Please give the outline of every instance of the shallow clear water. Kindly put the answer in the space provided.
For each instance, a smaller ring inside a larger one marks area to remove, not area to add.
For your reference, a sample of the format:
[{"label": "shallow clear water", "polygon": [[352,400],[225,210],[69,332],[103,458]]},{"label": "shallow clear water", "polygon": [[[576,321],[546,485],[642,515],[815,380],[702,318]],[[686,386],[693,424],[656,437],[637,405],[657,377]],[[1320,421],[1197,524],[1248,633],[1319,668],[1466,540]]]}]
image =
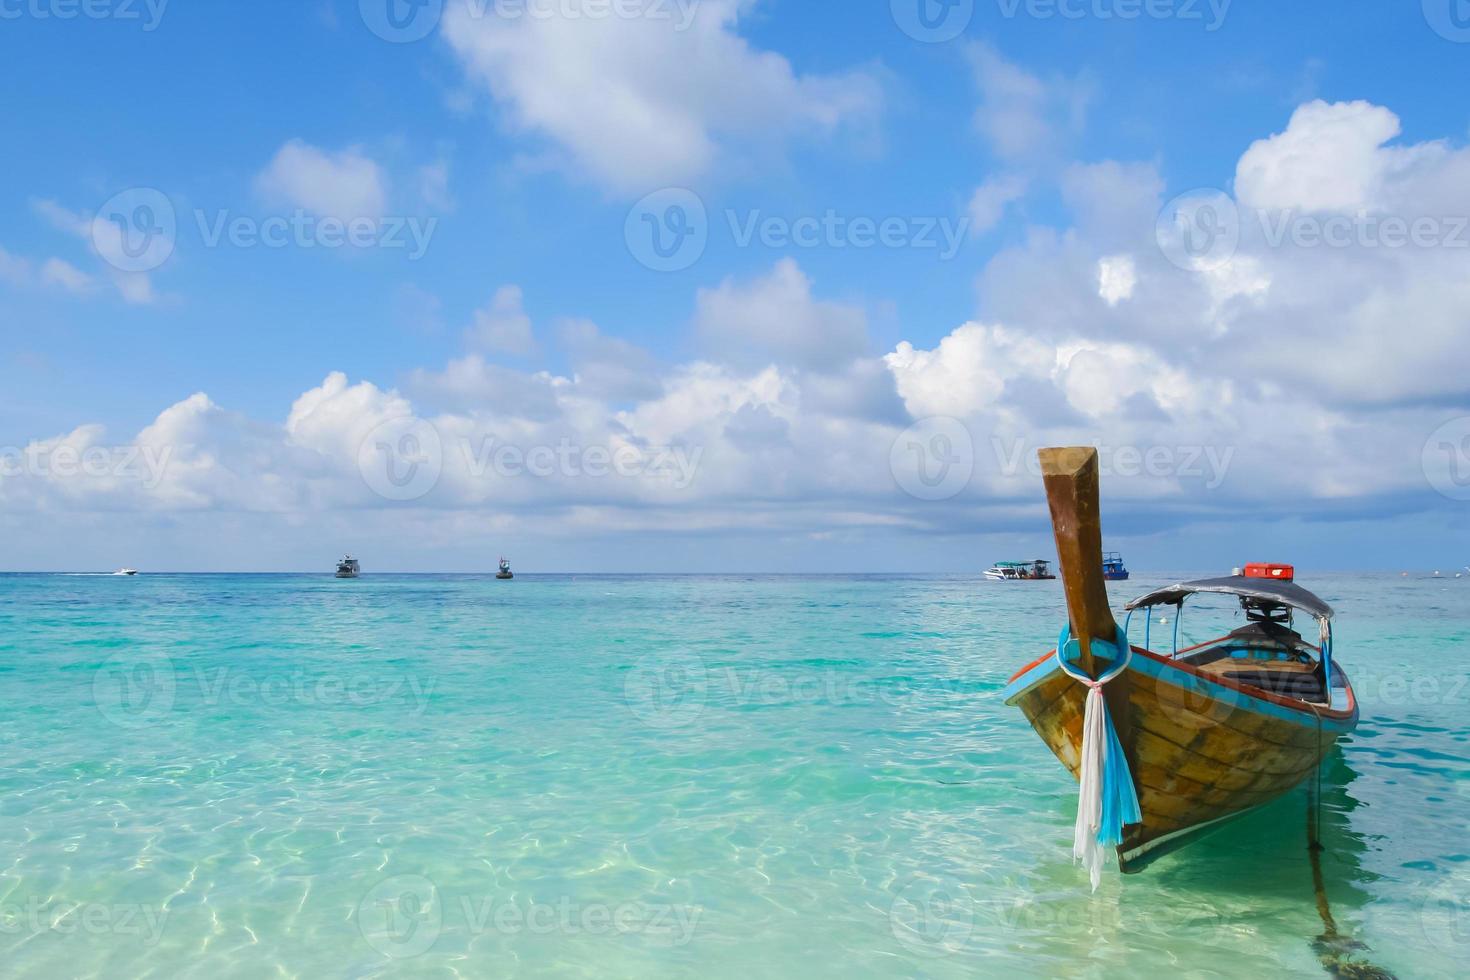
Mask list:
[{"label": "shallow clear water", "polygon": [[[1166,970],[1192,976],[1325,975],[1312,941],[1322,933],[1307,856],[1305,789],[1124,880],[1111,870],[1095,896],[1069,856],[1076,786],[1000,693],[1010,673],[1048,648],[1064,615],[1057,583],[993,583],[957,577],[461,577],[158,576],[0,576],[0,972],[13,976],[730,976],[1119,976]],[[1339,932],[1366,946],[1350,955],[1406,977],[1463,972],[1470,959],[1470,581],[1331,575],[1304,582],[1338,606],[1338,655],[1357,685],[1364,721],[1326,768],[1323,870]],[[1207,639],[1211,615],[1186,611],[1185,639]],[[1139,577],[1113,587],[1120,600],[1164,581]]]}]

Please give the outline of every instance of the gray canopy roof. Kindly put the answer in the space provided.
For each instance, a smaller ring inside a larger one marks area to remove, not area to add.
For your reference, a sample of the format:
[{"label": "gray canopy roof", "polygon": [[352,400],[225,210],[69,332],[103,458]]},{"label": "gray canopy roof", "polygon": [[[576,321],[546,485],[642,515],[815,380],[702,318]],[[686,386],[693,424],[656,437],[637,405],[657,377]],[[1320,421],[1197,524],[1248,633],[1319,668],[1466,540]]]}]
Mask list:
[{"label": "gray canopy roof", "polygon": [[1321,620],[1331,619],[1334,613],[1330,605],[1309,591],[1291,582],[1270,579],[1240,576],[1228,576],[1180,583],[1160,589],[1134,599],[1125,605],[1126,610],[1165,604],[1176,605],[1189,595],[1200,593],[1226,594],[1281,603],[1307,612]]}]

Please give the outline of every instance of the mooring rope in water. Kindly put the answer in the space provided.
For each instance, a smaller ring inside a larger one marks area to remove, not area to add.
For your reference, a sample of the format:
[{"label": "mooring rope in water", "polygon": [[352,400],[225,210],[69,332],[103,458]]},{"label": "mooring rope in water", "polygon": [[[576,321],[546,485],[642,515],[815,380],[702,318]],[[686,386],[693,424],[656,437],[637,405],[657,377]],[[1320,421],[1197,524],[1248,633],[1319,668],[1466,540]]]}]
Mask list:
[{"label": "mooring rope in water", "polygon": [[1321,859],[1324,848],[1321,842],[1322,770],[1325,760],[1323,746],[1323,719],[1316,706],[1306,701],[1317,721],[1318,761],[1310,788],[1307,815],[1308,846],[1317,910],[1325,930],[1314,939],[1312,946],[1323,967],[1329,975],[1340,980],[1396,980],[1395,975],[1374,965],[1351,959],[1352,952],[1368,950],[1366,944],[1339,933],[1327,894]]},{"label": "mooring rope in water", "polygon": [[1101,648],[1112,653],[1112,666],[1095,680],[1069,664],[1069,650],[1075,646],[1080,654],[1080,643],[1071,637],[1069,625],[1061,630],[1056,657],[1062,671],[1088,688],[1084,706],[1083,735],[1080,757],[1078,814],[1074,829],[1074,857],[1088,869],[1093,892],[1099,887],[1106,851],[1121,844],[1124,825],[1139,823],[1142,819],[1138,798],[1126,757],[1108,711],[1102,688],[1126,669],[1131,658],[1131,649],[1124,631],[1118,628],[1113,642],[1091,639],[1091,649]]}]

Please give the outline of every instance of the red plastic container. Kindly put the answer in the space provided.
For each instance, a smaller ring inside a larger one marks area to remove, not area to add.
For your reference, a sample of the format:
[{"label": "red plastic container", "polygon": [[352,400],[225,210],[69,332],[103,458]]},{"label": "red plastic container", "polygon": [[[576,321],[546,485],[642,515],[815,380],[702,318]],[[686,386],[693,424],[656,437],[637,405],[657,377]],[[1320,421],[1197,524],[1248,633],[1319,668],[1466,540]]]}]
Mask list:
[{"label": "red plastic container", "polygon": [[1244,569],[1244,577],[1273,579],[1291,582],[1294,578],[1294,566],[1287,564],[1265,563],[1248,563]]}]

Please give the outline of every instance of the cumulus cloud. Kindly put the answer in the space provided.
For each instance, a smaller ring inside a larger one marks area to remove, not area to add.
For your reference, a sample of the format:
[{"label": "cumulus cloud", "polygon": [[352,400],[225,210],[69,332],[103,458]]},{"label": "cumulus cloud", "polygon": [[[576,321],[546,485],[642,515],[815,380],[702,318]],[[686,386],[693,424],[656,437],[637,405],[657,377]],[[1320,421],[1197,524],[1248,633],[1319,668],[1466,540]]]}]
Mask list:
[{"label": "cumulus cloud", "polygon": [[1380,203],[1384,180],[1435,150],[1426,146],[1415,149],[1384,149],[1384,144],[1400,134],[1400,120],[1388,109],[1362,101],[1330,104],[1318,99],[1295,110],[1285,131],[1254,143],[1240,159],[1236,174],[1236,192],[1241,203],[1255,208],[1297,208],[1308,211],[1348,212]]},{"label": "cumulus cloud", "polygon": [[812,283],[793,259],[783,259],[765,276],[743,284],[730,278],[714,289],[700,289],[696,297],[695,334],[705,349],[718,357],[747,367],[775,361],[818,370],[834,370],[867,352],[867,317],[860,307],[816,299],[812,292]]},{"label": "cumulus cloud", "polygon": [[472,325],[467,332],[466,339],[470,346],[487,351],[525,356],[533,353],[537,347],[533,333],[531,320],[523,308],[523,292],[518,286],[510,285],[499,288],[489,305],[475,312]]},{"label": "cumulus cloud", "polygon": [[70,263],[57,257],[48,258],[37,267],[31,260],[8,252],[0,247],[0,280],[13,286],[26,287],[37,285],[56,287],[75,294],[81,294],[91,291],[95,285],[93,278]]},{"label": "cumulus cloud", "polygon": [[95,284],[92,277],[62,259],[53,257],[47,260],[40,269],[41,283],[58,286],[72,293],[84,293],[91,290]]},{"label": "cumulus cloud", "polygon": [[1104,256],[1099,260],[1098,267],[1099,296],[1111,307],[1115,307],[1121,302],[1131,297],[1137,284],[1137,274],[1134,259],[1130,255]]},{"label": "cumulus cloud", "polygon": [[1000,159],[1013,162],[1044,157],[1061,149],[1082,130],[1091,96],[1091,87],[1082,80],[1067,78],[1043,79],[1008,60],[992,45],[977,42],[969,47],[968,54],[982,101],[974,116],[974,125]]},{"label": "cumulus cloud", "polygon": [[[124,302],[135,304],[149,304],[158,299],[149,273],[126,271],[130,259],[123,246],[122,231],[103,215],[89,215],[72,210],[51,199],[36,199],[31,202],[33,210],[56,229],[83,241],[101,266],[101,275],[111,282]],[[63,259],[52,258],[47,260],[35,274],[34,279],[44,285],[59,287],[76,294],[90,292],[97,280]],[[158,239],[150,246],[155,249],[172,248],[171,240]],[[29,263],[22,260],[23,268],[29,268]],[[4,264],[0,259],[0,274]]]},{"label": "cumulus cloud", "polygon": [[[1466,391],[1461,362],[1470,292],[1467,250],[1426,246],[1321,248],[1270,240],[1243,199],[1308,206],[1316,218],[1369,201],[1455,213],[1465,193],[1466,150],[1440,143],[1393,147],[1381,113],[1351,107],[1296,114],[1275,145],[1295,147],[1264,166],[1261,144],[1242,150],[1257,183],[1233,203],[1243,212],[1236,249],[1208,268],[1181,268],[1155,242],[1153,224],[1167,190],[1156,165],[1105,161],[1067,169],[1062,198],[1075,216],[1070,228],[1037,228],[994,257],[980,276],[981,316],[957,326],[919,322],[882,357],[872,356],[863,309],[823,296],[799,265],[787,259],[755,279],[730,279],[695,294],[692,328],[698,359],[669,364],[587,320],[558,320],[552,332],[567,369],[516,369],[494,364],[481,349],[408,375],[402,391],[333,374],[299,397],[280,421],[249,419],[199,393],[170,407],[128,444],[170,450],[176,463],[152,486],[42,474],[0,482],[0,495],[9,510],[76,508],[270,510],[296,514],[386,506],[357,468],[363,441],[384,424],[417,417],[432,425],[443,448],[443,476],[424,498],[402,505],[442,532],[481,510],[543,520],[547,534],[589,528],[834,532],[864,527],[967,528],[1031,520],[1016,502],[1035,500],[1036,482],[1026,463],[1040,445],[1101,441],[1113,455],[1163,453],[1161,470],[1110,477],[1111,513],[1178,521],[1239,515],[1363,513],[1363,508],[1426,506],[1419,447]],[[911,421],[938,415],[958,420],[974,443],[975,478],[951,504],[927,507],[898,490],[889,450]],[[546,475],[506,475],[489,462],[504,447],[680,460],[678,480],[650,465],[625,476],[590,478],[556,463]],[[1356,139],[1373,147],[1348,189],[1303,198],[1324,160]],[[85,425],[51,441],[96,448],[106,434]],[[490,308],[500,318],[521,316],[520,295],[502,290]],[[1301,125],[1325,137],[1302,140]],[[497,326],[491,337],[521,336]]]},{"label": "cumulus cloud", "polygon": [[282,145],[256,179],[257,191],[269,202],[302,209],[322,217],[333,217],[346,221],[358,218],[379,218],[385,213],[387,206],[387,178],[382,168],[355,146],[335,152],[321,149],[300,139],[293,139]]},{"label": "cumulus cloud", "polygon": [[513,126],[545,136],[565,155],[568,168],[614,190],[631,193],[694,180],[708,172],[718,158],[726,161],[745,153],[778,152],[787,140],[799,135],[831,135],[849,124],[862,124],[878,110],[879,87],[871,75],[860,71],[831,75],[800,75],[782,55],[756,48],[738,32],[740,17],[754,6],[753,0],[704,0],[696,4],[645,3],[639,16],[488,17],[474,0],[450,0],[445,10],[441,31],[468,76],[487,90]]},{"label": "cumulus cloud", "polygon": [[1025,178],[1015,175],[1003,175],[986,180],[974,192],[969,203],[969,211],[971,222],[971,232],[980,235],[992,230],[1002,219],[1008,207],[1025,195],[1028,184]]}]

